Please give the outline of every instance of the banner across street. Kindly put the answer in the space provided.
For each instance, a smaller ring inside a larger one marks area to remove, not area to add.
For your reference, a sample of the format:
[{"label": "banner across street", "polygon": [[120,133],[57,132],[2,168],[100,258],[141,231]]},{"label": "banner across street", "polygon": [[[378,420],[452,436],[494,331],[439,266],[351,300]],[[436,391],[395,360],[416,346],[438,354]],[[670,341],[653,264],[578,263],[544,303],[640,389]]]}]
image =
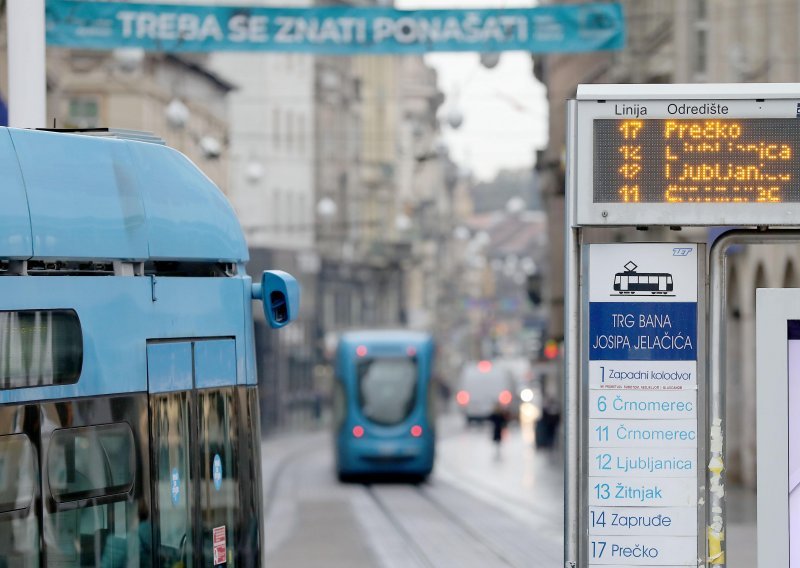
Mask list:
[{"label": "banner across street", "polygon": [[404,11],[387,8],[323,7],[295,8],[160,4],[142,4],[72,0],[47,0],[47,43],[52,46],[92,49],[132,47],[169,52],[256,51],[297,52],[335,55],[372,54],[409,54],[436,51],[482,51],[577,52],[618,49],[624,46],[625,27],[621,4],[612,3],[550,6],[521,9],[427,10]]}]

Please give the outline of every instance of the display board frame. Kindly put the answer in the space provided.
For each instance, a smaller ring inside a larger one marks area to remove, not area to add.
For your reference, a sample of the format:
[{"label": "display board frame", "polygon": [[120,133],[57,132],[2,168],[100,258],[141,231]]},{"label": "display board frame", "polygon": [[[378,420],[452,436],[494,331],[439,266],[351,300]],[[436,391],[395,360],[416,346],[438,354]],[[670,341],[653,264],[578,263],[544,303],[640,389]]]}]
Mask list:
[{"label": "display board frame", "polygon": [[[594,203],[594,120],[599,119],[691,119],[695,120],[753,118],[800,119],[800,91],[793,84],[755,85],[626,85],[623,91],[619,85],[580,85],[577,94],[577,110],[574,127],[574,154],[572,163],[576,166],[575,179],[578,190],[574,203],[577,226],[793,226],[800,225],[800,202],[762,203]],[[691,112],[695,109],[710,110],[714,104],[716,113]],[[721,107],[726,107],[725,115],[718,112]]]}]

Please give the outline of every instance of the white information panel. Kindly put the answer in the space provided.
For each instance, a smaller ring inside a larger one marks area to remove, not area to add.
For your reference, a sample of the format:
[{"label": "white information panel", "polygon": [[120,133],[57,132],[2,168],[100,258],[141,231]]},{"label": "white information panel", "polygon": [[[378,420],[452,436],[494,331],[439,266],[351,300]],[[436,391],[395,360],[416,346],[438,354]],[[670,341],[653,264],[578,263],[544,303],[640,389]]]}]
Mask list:
[{"label": "white information panel", "polygon": [[757,422],[756,429],[758,445],[757,468],[758,566],[784,566],[788,568],[800,568],[800,289],[757,289],[756,316],[756,332],[757,374],[756,386]]},{"label": "white information panel", "polygon": [[589,452],[589,459],[588,464],[590,475],[595,476],[608,475],[638,477],[648,476],[659,477],[679,477],[696,478],[697,473],[696,466],[697,449],[693,447],[687,448],[670,448],[666,447],[650,448],[633,447],[623,448],[592,447]]},{"label": "white information panel", "polygon": [[584,342],[584,367],[588,372],[588,390],[585,394],[587,450],[586,523],[589,536],[587,554],[589,566],[697,566],[698,470],[698,246],[694,244],[659,243],[588,244],[588,325]]},{"label": "white information panel", "polygon": [[589,448],[598,448],[696,448],[698,440],[697,420],[649,420],[645,422],[638,420],[594,420],[590,419],[588,432]]},{"label": "white information panel", "polygon": [[696,534],[697,517],[694,511],[687,508],[661,507],[654,507],[642,510],[633,510],[627,507],[590,507],[590,517],[589,534],[597,535],[629,536],[633,534],[645,536],[691,536]]},{"label": "white information panel", "polygon": [[661,536],[638,536],[634,537],[614,536],[590,537],[589,546],[589,554],[594,558],[592,566],[697,566],[696,547],[696,537],[674,536],[665,537]]}]

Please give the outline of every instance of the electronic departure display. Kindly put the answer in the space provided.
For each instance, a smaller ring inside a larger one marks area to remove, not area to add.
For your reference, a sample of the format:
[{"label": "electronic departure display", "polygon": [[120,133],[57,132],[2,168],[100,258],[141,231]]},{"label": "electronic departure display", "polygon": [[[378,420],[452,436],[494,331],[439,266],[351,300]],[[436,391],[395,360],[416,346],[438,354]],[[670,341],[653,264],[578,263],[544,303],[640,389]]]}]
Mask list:
[{"label": "electronic departure display", "polygon": [[792,118],[765,118],[731,119],[702,118],[697,119],[594,119],[594,173],[593,202],[598,203],[766,203],[800,202],[800,120]]}]

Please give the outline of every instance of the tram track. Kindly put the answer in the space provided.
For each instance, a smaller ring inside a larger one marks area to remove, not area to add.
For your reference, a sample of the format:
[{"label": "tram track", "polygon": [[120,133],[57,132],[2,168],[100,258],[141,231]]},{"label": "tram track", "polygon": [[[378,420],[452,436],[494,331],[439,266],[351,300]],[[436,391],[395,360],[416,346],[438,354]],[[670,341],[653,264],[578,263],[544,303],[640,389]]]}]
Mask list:
[{"label": "tram track", "polygon": [[408,551],[420,565],[426,568],[436,568],[436,564],[432,562],[421,546],[417,542],[398,517],[377,494],[371,484],[365,484],[364,487],[369,497],[390,524],[397,532],[405,543],[409,546]]},{"label": "tram track", "polygon": [[[462,543],[458,549],[463,551],[466,557],[474,557],[477,565],[506,566],[513,567],[517,565],[503,553],[499,546],[464,519],[433,494],[429,487],[422,485],[403,486],[376,484],[365,484],[364,488],[370,499],[407,546],[408,553],[416,560],[418,565],[427,568],[434,568],[444,564],[436,558],[433,550],[438,536],[447,540]],[[425,525],[435,524],[439,527],[435,535],[426,533],[423,528],[415,530],[415,526],[423,515],[421,508],[413,503],[414,499],[419,500],[427,509],[424,513]],[[394,496],[395,505],[399,502],[404,506],[401,510],[390,502]],[[445,526],[450,534],[442,534]],[[391,495],[400,491],[401,495]],[[458,563],[464,567],[469,564]]]}]

